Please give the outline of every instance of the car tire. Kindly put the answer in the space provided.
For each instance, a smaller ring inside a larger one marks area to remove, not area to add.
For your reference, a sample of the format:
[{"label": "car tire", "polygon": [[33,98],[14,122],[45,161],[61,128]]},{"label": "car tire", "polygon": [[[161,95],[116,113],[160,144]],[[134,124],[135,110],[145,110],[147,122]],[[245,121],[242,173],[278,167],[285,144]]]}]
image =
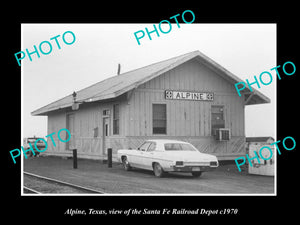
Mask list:
[{"label": "car tire", "polygon": [[202,174],[203,173],[198,171],[196,172],[191,172],[193,177],[200,177]]},{"label": "car tire", "polygon": [[127,157],[123,157],[122,159],[122,163],[124,168],[126,171],[130,171],[132,169],[127,159]]},{"label": "car tire", "polygon": [[153,166],[153,171],[155,176],[158,177],[163,177],[164,175],[165,174],[163,169],[159,163],[154,163]]}]

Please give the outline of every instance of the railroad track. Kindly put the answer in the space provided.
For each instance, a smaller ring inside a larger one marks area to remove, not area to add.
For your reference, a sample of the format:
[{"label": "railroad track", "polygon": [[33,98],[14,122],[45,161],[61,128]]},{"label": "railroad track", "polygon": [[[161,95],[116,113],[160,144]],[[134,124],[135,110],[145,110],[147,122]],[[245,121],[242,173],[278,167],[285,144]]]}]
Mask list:
[{"label": "railroad track", "polygon": [[67,194],[104,194],[104,192],[103,192],[86,187],[81,186],[62,181],[42,176],[26,172],[23,172],[24,176],[24,185],[23,187],[24,193],[33,194],[50,194],[54,193]]},{"label": "railroad track", "polygon": [[24,193],[33,194],[41,194],[41,193],[37,191],[32,189],[25,186],[23,186]]}]

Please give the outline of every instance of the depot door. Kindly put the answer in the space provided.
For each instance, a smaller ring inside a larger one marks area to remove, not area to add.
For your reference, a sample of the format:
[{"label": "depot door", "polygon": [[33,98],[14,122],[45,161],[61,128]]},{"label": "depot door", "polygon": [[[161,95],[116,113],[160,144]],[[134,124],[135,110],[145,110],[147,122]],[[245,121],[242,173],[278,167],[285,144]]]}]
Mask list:
[{"label": "depot door", "polygon": [[103,117],[103,130],[102,135],[103,133],[102,138],[103,142],[102,143],[102,151],[103,155],[106,155],[107,153],[107,149],[108,143],[107,143],[109,139],[108,138],[110,135],[110,122],[109,117],[105,117],[104,119]]}]

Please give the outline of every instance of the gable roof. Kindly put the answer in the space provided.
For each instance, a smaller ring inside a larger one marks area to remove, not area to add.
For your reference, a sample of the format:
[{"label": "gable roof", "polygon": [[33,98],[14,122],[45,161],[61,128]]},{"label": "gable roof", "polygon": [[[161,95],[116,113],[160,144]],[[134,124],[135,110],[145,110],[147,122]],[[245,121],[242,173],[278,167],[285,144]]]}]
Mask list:
[{"label": "gable roof", "polygon": [[[242,80],[221,66],[199,51],[195,51],[188,53],[162,61],[124,73],[104,80],[94,84],[77,92],[76,101],[81,102],[93,102],[117,97],[156,77],[188,61],[194,58],[196,58],[219,74],[221,76],[233,84],[242,81]],[[31,115],[47,115],[48,112],[64,108],[71,107],[73,103],[73,96],[71,94],[67,96],[51,103],[32,112]],[[246,97],[251,95],[251,99],[247,100],[247,105],[254,104],[269,103],[270,99],[256,90],[250,93],[248,86],[241,92],[244,92]]]}]

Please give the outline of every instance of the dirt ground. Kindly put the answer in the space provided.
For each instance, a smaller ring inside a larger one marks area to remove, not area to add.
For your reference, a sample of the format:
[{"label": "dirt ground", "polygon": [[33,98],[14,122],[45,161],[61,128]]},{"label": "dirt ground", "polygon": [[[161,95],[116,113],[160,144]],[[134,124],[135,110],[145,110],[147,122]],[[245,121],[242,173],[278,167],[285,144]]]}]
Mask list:
[{"label": "dirt ground", "polygon": [[153,175],[153,172],[136,169],[132,171],[124,171],[121,164],[114,163],[112,168],[108,168],[107,164],[94,160],[78,159],[78,169],[73,169],[73,163],[72,159],[63,159],[59,157],[37,157],[33,158],[24,159],[24,171],[68,182],[102,191],[108,194],[230,194],[274,194],[274,177],[270,176],[264,176],[247,174],[247,171],[238,172],[236,165],[232,163],[228,164],[223,163],[214,171],[204,173],[198,178],[194,178],[188,173],[170,173],[162,178],[158,178]]}]

